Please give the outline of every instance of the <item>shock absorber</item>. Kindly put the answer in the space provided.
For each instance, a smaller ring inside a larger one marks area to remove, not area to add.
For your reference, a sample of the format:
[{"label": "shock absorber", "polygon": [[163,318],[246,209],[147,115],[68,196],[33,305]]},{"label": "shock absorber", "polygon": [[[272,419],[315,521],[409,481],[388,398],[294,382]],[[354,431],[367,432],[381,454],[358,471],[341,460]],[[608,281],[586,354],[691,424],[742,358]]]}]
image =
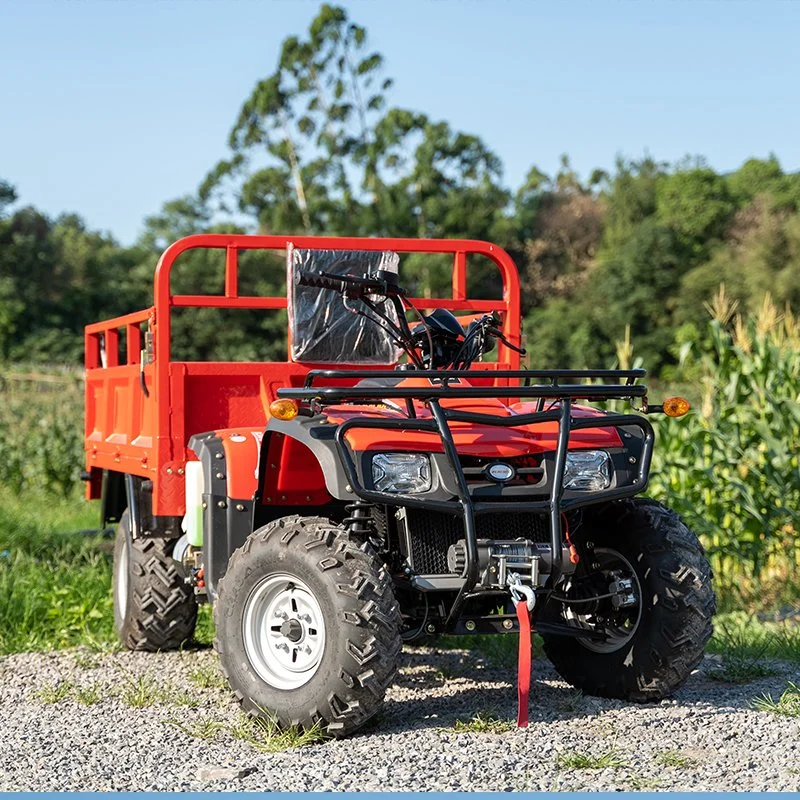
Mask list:
[{"label": "shock absorber", "polygon": [[370,540],[374,537],[376,533],[372,521],[371,510],[376,505],[358,499],[356,502],[345,506],[345,510],[348,515],[343,521],[349,532],[358,537]]}]

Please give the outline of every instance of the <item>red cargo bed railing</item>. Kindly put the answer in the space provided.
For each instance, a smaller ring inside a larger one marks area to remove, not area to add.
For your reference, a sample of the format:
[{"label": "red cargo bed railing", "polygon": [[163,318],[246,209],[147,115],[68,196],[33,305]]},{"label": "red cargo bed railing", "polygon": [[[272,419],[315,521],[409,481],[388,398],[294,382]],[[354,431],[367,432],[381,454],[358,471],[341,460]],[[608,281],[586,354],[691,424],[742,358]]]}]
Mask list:
[{"label": "red cargo bed railing", "polygon": [[[290,246],[313,249],[390,250],[398,253],[449,254],[453,256],[452,291],[451,298],[412,298],[411,302],[422,311],[439,308],[476,313],[501,312],[503,333],[515,346],[520,344],[520,291],[517,270],[508,253],[491,243],[473,240],[440,240],[381,238],[200,234],[184,238],[167,247],[157,263],[154,280],[154,306],[144,310],[85,327],[87,386],[87,408],[86,423],[87,467],[94,469],[89,495],[97,497],[99,469],[114,469],[152,478],[155,514],[177,513],[183,506],[183,474],[188,436],[201,431],[187,430],[183,423],[183,386],[172,385],[184,379],[193,366],[171,363],[171,309],[185,307],[274,310],[287,308],[287,297],[240,296],[238,253],[249,250],[285,251]],[[224,295],[172,295],[170,275],[179,255],[194,249],[225,250]],[[467,298],[467,256],[485,256],[497,266],[503,282],[502,299],[476,300]],[[497,362],[479,365],[485,369],[519,369],[519,354],[499,342]],[[152,335],[153,363],[144,367],[140,375],[140,352],[143,343],[142,324],[148,324]],[[325,365],[305,364],[287,369],[290,362],[270,365],[265,362],[263,366],[286,374]],[[120,364],[120,333],[124,329],[126,342],[126,364]],[[215,371],[224,382],[226,365],[222,362]],[[230,365],[231,379],[244,365]],[[131,420],[129,430],[116,430],[126,426],[125,419]]]}]

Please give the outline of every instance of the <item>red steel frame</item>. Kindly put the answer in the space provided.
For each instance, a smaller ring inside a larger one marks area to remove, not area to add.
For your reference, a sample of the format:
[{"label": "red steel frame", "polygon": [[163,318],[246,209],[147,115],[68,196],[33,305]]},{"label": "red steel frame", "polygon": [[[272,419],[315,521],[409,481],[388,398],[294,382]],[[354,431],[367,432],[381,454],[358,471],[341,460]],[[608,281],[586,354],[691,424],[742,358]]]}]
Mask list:
[{"label": "red steel frame", "polygon": [[[286,309],[287,297],[240,296],[238,289],[238,252],[246,250],[286,250],[289,245],[299,248],[406,252],[453,255],[452,298],[412,298],[413,305],[424,310],[439,308],[477,313],[501,311],[503,332],[512,344],[520,345],[520,290],[517,269],[509,255],[496,245],[484,241],[380,238],[200,234],[183,238],[165,249],[155,269],[153,307],[85,327],[87,467],[93,472],[86,494],[91,498],[99,497],[101,469],[111,469],[153,479],[153,514],[184,514],[183,468],[192,455],[185,447],[190,435],[221,426],[214,426],[186,431],[185,416],[202,414],[202,398],[187,397],[184,388],[189,375],[220,384],[233,384],[239,379],[268,374],[272,384],[262,383],[262,393],[272,396],[272,385],[288,385],[302,378],[309,369],[324,365],[286,362],[228,363],[203,364],[171,361],[171,308],[188,307],[255,309]],[[170,281],[173,266],[180,255],[195,248],[225,249],[225,295],[172,295]],[[499,269],[503,282],[502,300],[469,300],[466,288],[467,255],[487,256]],[[142,371],[150,396],[141,389],[139,360],[142,341],[141,325],[147,323],[153,336],[153,362]],[[519,369],[519,354],[498,342],[498,361],[479,365],[485,369]],[[119,364],[120,329],[126,332],[127,363]],[[264,424],[264,415],[245,423],[255,428]],[[106,359],[101,364],[101,347],[104,342]],[[495,385],[505,385],[508,380],[494,380]]]}]

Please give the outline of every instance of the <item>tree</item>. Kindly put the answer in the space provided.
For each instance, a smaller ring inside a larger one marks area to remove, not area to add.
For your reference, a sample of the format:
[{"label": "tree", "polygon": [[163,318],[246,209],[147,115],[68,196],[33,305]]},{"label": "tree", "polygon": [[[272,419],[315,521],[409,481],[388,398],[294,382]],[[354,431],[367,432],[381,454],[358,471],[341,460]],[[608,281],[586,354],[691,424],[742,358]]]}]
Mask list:
[{"label": "tree", "polygon": [[378,155],[371,131],[385,101],[384,94],[392,82],[385,78],[376,91],[375,86],[384,60],[380,54],[367,51],[366,29],[351,22],[343,8],[324,4],[312,22],[306,38],[290,37],[284,41],[276,72],[259,81],[243,105],[229,138],[233,157],[220,163],[211,171],[201,187],[200,197],[203,202],[231,191],[237,196],[239,210],[254,215],[263,231],[320,233],[330,231],[349,232],[367,208],[375,219],[380,217],[380,178],[377,167]]},{"label": "tree", "polygon": [[661,176],[656,183],[656,218],[673,232],[683,249],[683,257],[694,264],[709,256],[712,245],[723,237],[735,208],[725,179],[704,165],[686,169],[681,168],[670,174]]},{"label": "tree", "polygon": [[616,171],[613,177],[607,181],[607,187],[601,196],[605,213],[603,242],[601,246],[600,261],[604,260],[607,254],[613,255],[632,234],[637,225],[656,212],[656,186],[659,179],[665,174],[666,166],[648,156],[638,161],[628,160],[618,157],[616,163]]}]

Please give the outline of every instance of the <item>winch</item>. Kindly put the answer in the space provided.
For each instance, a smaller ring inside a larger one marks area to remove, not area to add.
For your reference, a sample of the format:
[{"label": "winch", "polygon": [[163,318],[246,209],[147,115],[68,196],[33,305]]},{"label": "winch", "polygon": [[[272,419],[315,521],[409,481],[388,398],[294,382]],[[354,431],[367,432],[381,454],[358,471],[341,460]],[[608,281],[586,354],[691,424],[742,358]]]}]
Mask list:
[{"label": "winch", "polygon": [[[513,540],[478,539],[479,584],[482,588],[499,587],[506,587],[509,574],[513,572],[519,574],[523,581],[535,587],[543,586],[551,570],[552,560],[552,553],[549,545],[520,538]],[[464,576],[466,570],[467,558],[466,542],[462,539],[449,547],[447,553],[447,566],[451,573]],[[563,573],[574,571],[574,565],[570,564],[568,550],[565,546],[562,562],[564,566]]]}]

